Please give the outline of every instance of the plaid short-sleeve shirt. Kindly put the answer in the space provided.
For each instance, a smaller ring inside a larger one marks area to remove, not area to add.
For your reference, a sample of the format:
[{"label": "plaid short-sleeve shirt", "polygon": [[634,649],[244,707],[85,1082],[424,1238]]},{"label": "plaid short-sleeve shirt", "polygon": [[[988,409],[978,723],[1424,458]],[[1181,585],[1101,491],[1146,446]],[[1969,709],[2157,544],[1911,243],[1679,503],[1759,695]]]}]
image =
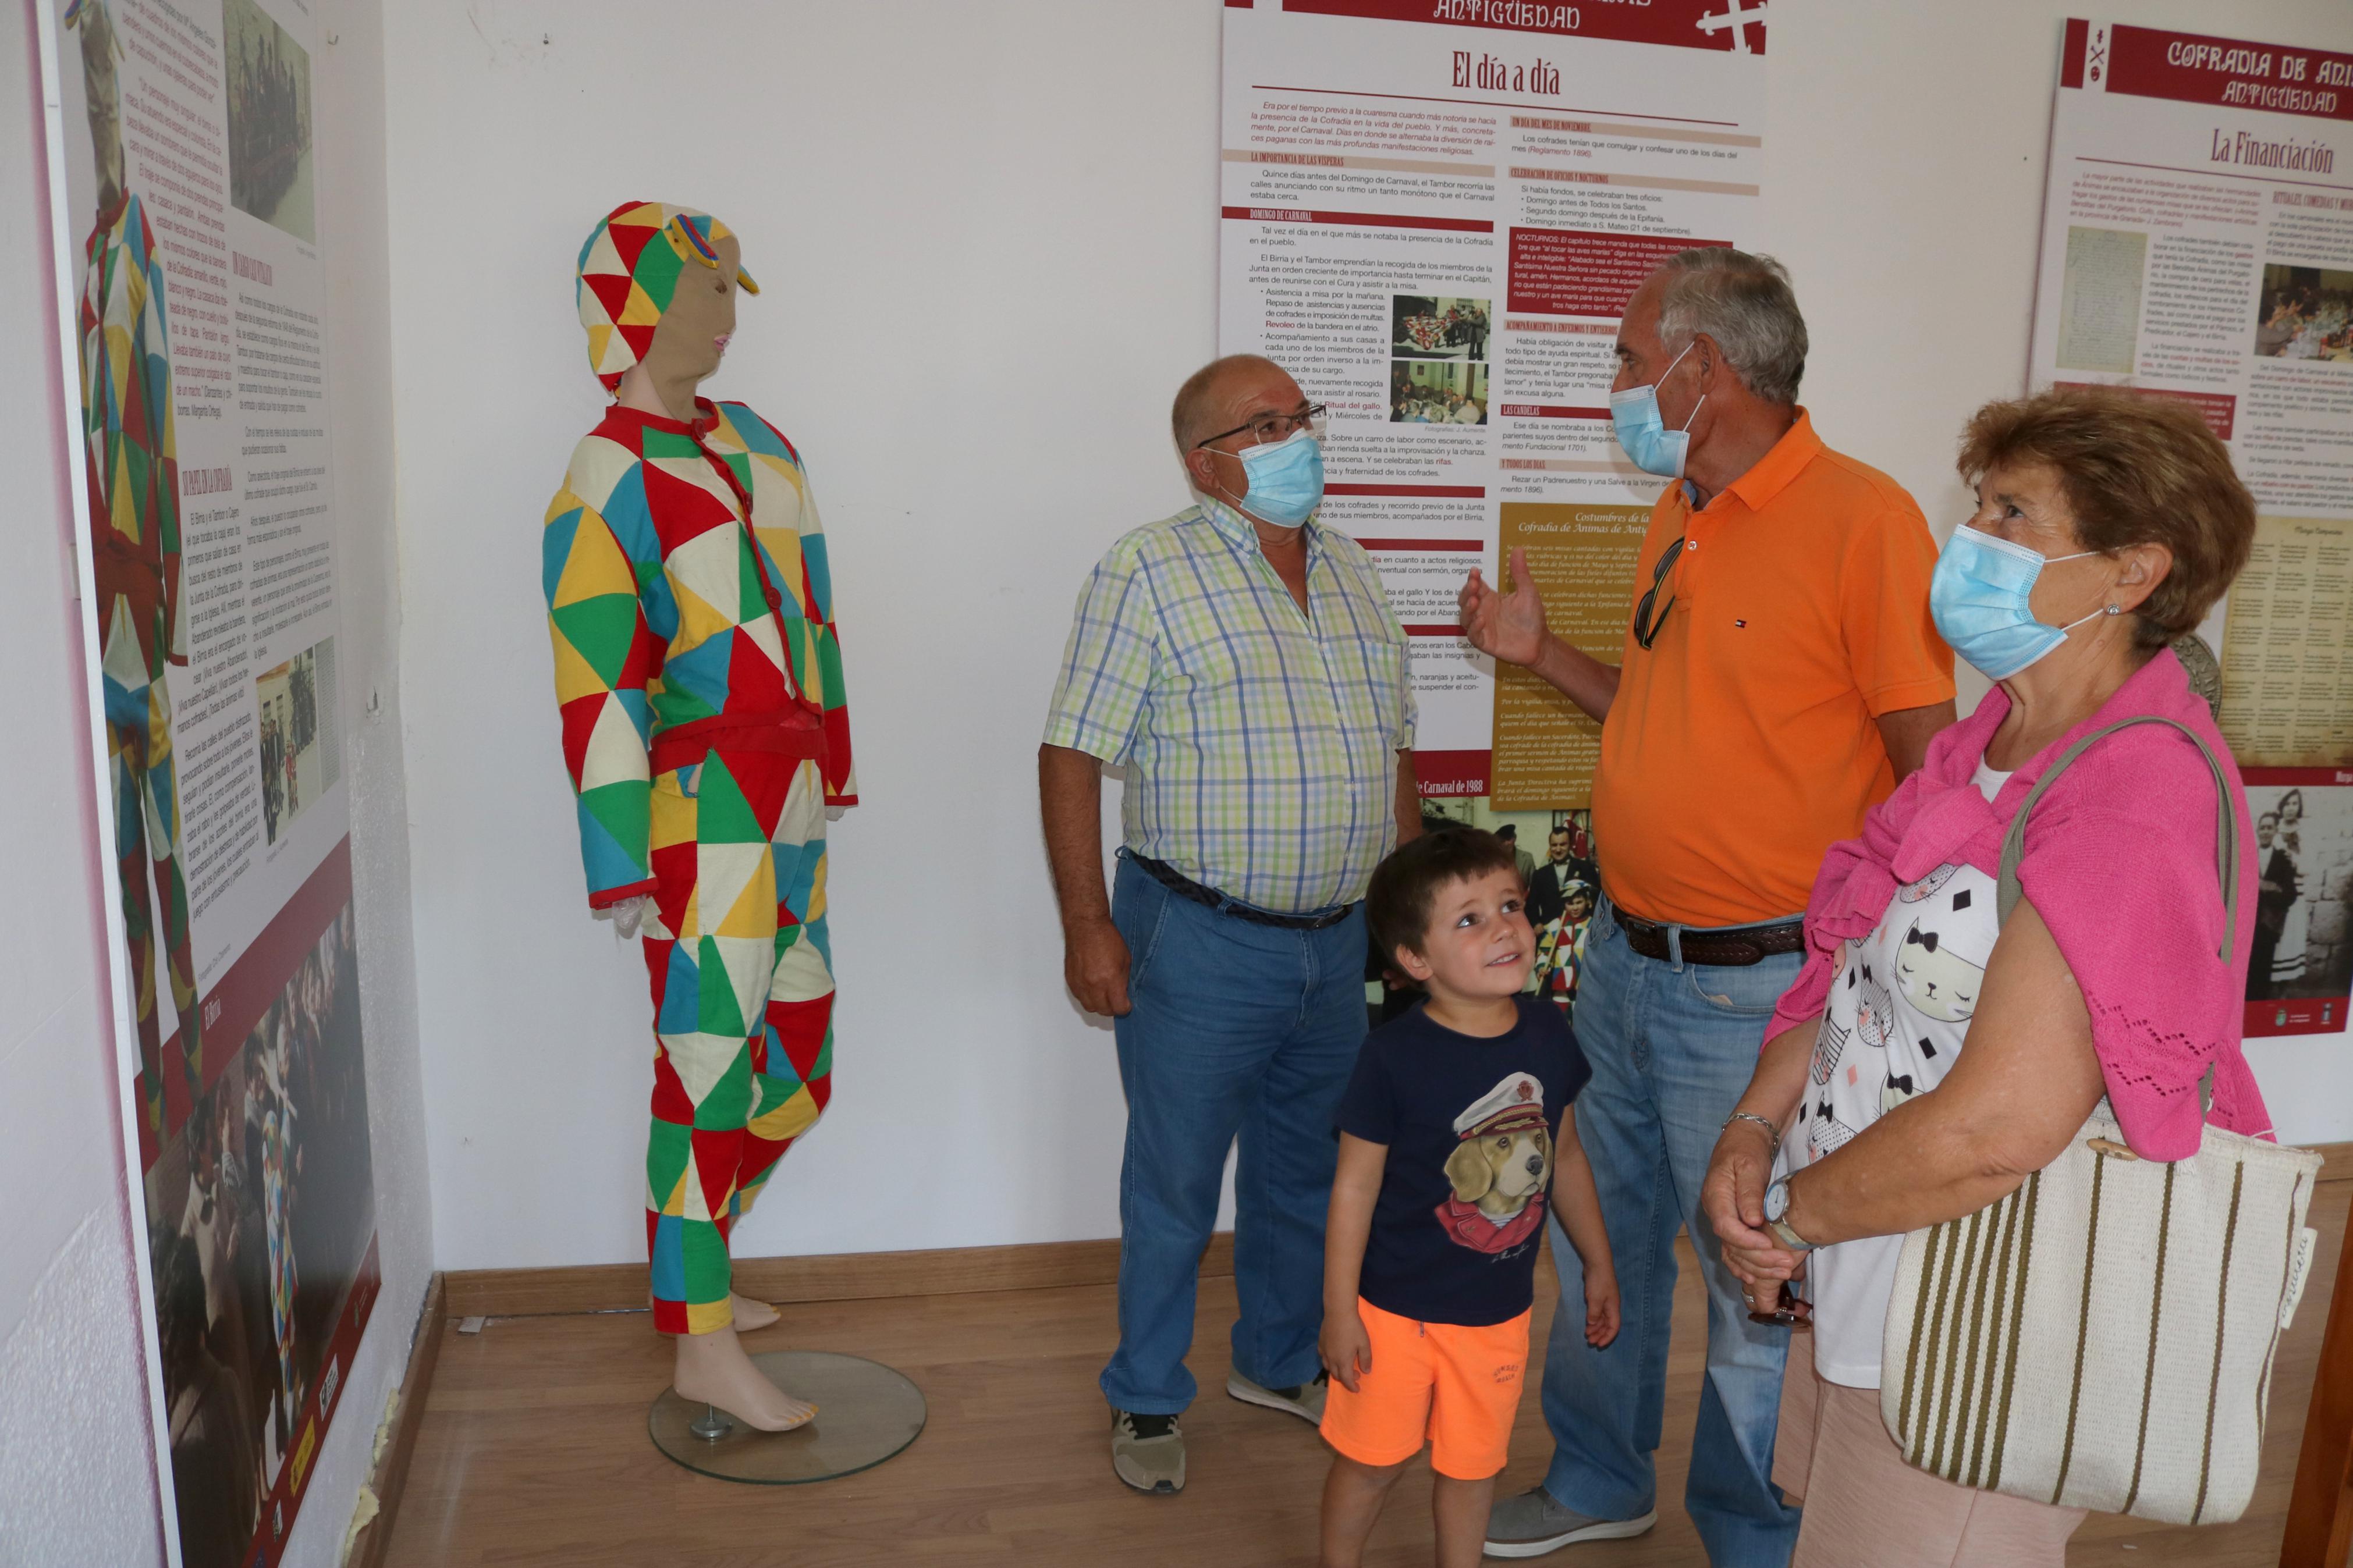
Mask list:
[{"label": "plaid short-sleeve shirt", "polygon": [[1227,895],[1279,913],[1317,910],[1361,899],[1374,868],[1393,845],[1397,752],[1411,747],[1415,718],[1406,641],[1367,554],[1349,537],[1307,523],[1307,607],[1303,613],[1262,552],[1249,521],[1226,506],[1208,501],[1124,535],[1099,563],[1082,591],[1043,739],[1129,769],[1124,801],[1124,845]]}]

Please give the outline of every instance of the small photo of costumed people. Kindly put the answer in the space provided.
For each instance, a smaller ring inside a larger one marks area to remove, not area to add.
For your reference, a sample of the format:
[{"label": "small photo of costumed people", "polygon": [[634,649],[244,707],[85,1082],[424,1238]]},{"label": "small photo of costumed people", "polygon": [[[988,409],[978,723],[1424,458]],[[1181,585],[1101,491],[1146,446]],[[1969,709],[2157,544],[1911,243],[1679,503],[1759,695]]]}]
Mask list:
[{"label": "small photo of costumed people", "polygon": [[[1536,941],[1526,994],[1548,997],[1572,1016],[1588,934],[1601,899],[1601,882],[1588,809],[1497,813],[1490,810],[1485,797],[1429,798],[1421,802],[1425,831],[1468,826],[1493,832],[1512,846],[1527,893],[1525,910]],[[1421,994],[1384,953],[1371,953],[1366,973],[1368,1010],[1375,1026],[1407,1011]]]},{"label": "small photo of costumed people", "polygon": [[1392,362],[1389,392],[1390,421],[1398,423],[1475,426],[1487,424],[1488,396],[1488,366],[1483,363],[1421,360]]},{"label": "small photo of costumed people", "polygon": [[2353,991],[2353,786],[2248,783],[2246,794],[2255,832],[2257,908],[2248,980],[2249,1033],[2296,1031],[2307,1026],[2333,1032],[2346,1026],[2348,991]]},{"label": "small photo of costumed people", "polygon": [[303,1413],[325,1373],[324,1360],[374,1234],[372,1157],[362,1055],[353,915],[347,902],[302,955],[292,977],[146,1174],[150,1240],[175,1492],[185,1568],[241,1568],[250,1561],[262,1503],[298,1449]]},{"label": "small photo of costumed people", "polygon": [[1484,362],[1490,328],[1490,301],[1482,299],[1397,295],[1392,297],[1392,358]]},{"label": "small photo of costumed people", "polygon": [[232,205],[307,243],[315,243],[311,73],[308,53],[253,0],[222,0],[227,79],[227,139]]},{"label": "small photo of costumed people", "polygon": [[277,844],[301,812],[324,795],[339,778],[340,746],[331,711],[335,691],[333,641],[330,637],[258,678],[259,745],[266,843]]},{"label": "small photo of costumed people", "polygon": [[2353,271],[2272,264],[2265,267],[2259,294],[2253,352],[2258,356],[2301,360],[2353,362]]}]

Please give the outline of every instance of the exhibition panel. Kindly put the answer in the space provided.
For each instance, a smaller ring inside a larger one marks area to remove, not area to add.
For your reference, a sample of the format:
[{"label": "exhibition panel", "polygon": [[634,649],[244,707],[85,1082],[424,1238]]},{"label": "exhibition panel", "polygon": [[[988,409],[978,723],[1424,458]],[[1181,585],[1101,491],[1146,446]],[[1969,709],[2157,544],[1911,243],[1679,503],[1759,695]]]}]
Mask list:
[{"label": "exhibition panel", "polygon": [[137,1108],[129,1123],[133,1213],[142,1217],[166,1533],[186,1563],[273,1563],[285,1544],[381,1284],[353,906],[323,330],[327,291],[314,185],[313,20],[299,9],[286,22],[250,0],[181,8],[143,0],[72,0],[58,16],[56,73],[69,239],[82,258],[73,309],[85,531],[83,603],[97,652],[107,770],[100,824],[118,874],[110,930],[126,1029],[118,1061]]},{"label": "exhibition panel", "polygon": [[[0,648],[39,689],[0,793],[28,868],[0,916],[0,1563],[224,1568],[507,1562],[1303,1561],[1327,1488],[1387,1487],[1377,1415],[1417,1443],[1386,1512],[1356,1496],[1365,1563],[1490,1555],[1784,1564],[1916,1545],[1998,1491],[2031,1512],[2008,1563],[2121,1547],[2184,1564],[2343,1542],[2353,1312],[2335,1298],[2353,1110],[2353,37],[2341,0],[2154,0],[2086,17],[2063,0],[1856,7],[1828,0],[1034,0],[847,6],[806,0],[31,0],[0,191],[43,329],[5,450],[25,472]],[[2178,787],[2144,725],[2022,809],[2053,753],[2091,647],[2211,752],[2231,838],[2223,944],[2174,952],[2213,900],[2203,794],[2179,882]],[[2081,1402],[1947,1450],[2069,1303],[2116,1300]],[[2139,1102],[2278,1142],[2295,1211],[2251,1240],[2258,1194],[2134,1144]],[[1943,1134],[1983,1086],[1958,1059],[1984,984],[2000,1049],[2028,962],[2049,978],[2033,1107]],[[1582,1095],[1539,1064],[1451,1080],[1383,1033],[1407,1023],[1430,1056],[1567,1036]],[[1918,1445],[1871,1419],[1888,1365],[1962,1368]],[[2088,1194],[2062,1212],[2027,1124],[2078,1091],[2115,1110],[2060,1130]],[[1504,1253],[1539,1279],[1491,1322],[1440,1287]],[[2028,1184],[1923,1221],[1963,1146]],[[1898,1352],[1875,1290],[1925,1247],[1918,1344]],[[2019,891],[1983,873],[2009,808],[2038,811]],[[2027,1496],[2046,1434],[2092,1515]],[[2180,500],[2121,543],[2094,497]],[[1830,1457],[1860,1430],[1877,1470],[1842,1504]],[[1434,1220],[1447,1267],[1394,1264]]]}]

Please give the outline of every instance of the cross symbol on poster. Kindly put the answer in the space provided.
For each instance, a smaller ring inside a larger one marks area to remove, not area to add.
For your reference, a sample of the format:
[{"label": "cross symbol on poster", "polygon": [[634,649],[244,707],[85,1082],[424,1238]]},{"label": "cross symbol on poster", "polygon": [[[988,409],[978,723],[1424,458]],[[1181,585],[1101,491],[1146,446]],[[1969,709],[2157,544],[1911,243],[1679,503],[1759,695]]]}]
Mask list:
[{"label": "cross symbol on poster", "polygon": [[1727,10],[1724,14],[1704,16],[1694,24],[1700,30],[1714,33],[1730,29],[1733,52],[1746,54],[1750,52],[1746,34],[1746,26],[1753,22],[1761,26],[1766,20],[1767,5],[1760,2],[1746,9],[1740,8],[1739,0],[1727,0]]}]

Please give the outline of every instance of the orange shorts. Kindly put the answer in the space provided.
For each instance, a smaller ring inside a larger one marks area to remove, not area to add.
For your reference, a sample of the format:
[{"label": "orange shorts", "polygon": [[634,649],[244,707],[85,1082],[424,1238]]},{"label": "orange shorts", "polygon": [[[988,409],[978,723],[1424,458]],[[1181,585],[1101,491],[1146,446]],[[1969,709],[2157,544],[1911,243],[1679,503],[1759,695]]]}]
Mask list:
[{"label": "orange shorts", "polygon": [[1490,1327],[1425,1323],[1398,1316],[1360,1300],[1357,1308],[1370,1342],[1371,1368],[1359,1376],[1359,1390],[1352,1394],[1336,1377],[1330,1383],[1320,1432],[1341,1455],[1369,1467],[1387,1467],[1409,1460],[1430,1442],[1432,1470],[1454,1479],[1473,1480],[1493,1477],[1504,1469],[1528,1352],[1530,1312]]}]

